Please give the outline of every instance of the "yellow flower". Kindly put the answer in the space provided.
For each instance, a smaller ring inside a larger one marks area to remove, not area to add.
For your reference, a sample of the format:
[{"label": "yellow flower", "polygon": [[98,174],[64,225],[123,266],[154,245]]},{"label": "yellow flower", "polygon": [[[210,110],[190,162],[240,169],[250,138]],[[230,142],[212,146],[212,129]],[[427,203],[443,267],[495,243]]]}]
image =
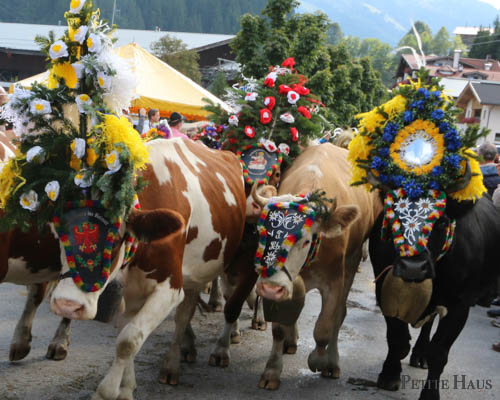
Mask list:
[{"label": "yellow flower", "polygon": [[87,152],[86,161],[87,165],[91,167],[94,165],[98,157],[94,149],[92,148],[88,148]]},{"label": "yellow flower", "polygon": [[49,89],[53,89],[57,88],[59,83],[57,79],[64,78],[66,86],[71,89],[77,88],[78,80],[77,75],[73,66],[68,62],[63,63],[55,64],[52,68],[49,73],[48,86]]},{"label": "yellow flower", "polygon": [[70,166],[73,170],[78,171],[80,170],[82,165],[82,161],[74,154],[72,154],[70,164]]},{"label": "yellow flower", "polygon": [[[369,137],[358,134],[353,139],[349,144],[348,148],[349,152],[348,155],[348,159],[351,163],[352,177],[351,183],[362,181],[366,179],[366,171],[364,168],[360,168],[357,163],[358,160],[367,160],[370,154],[370,150],[374,148],[370,143]],[[365,185],[369,190],[370,185]]]},{"label": "yellow flower", "polygon": [[[469,150],[465,150],[461,155],[466,158],[469,163],[471,170],[472,176],[468,186],[461,190],[450,194],[452,198],[458,201],[462,201],[471,200],[474,202],[480,198],[481,198],[483,194],[488,192],[483,183],[483,179],[479,164],[477,160],[472,156]],[[462,170],[465,171],[465,162],[462,162]]]},{"label": "yellow flower", "polygon": [[26,183],[26,180],[22,177],[21,173],[21,169],[19,165],[20,158],[22,157],[18,151],[18,153],[15,158],[10,159],[6,165],[0,170],[0,207],[1,209],[5,208],[10,197],[14,193],[22,186]]}]

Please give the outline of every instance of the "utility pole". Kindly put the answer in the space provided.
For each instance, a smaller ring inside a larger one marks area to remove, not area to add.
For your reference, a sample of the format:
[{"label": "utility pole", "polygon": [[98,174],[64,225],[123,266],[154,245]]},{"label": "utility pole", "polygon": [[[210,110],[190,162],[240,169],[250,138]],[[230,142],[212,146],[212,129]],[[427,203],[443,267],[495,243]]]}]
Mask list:
[{"label": "utility pole", "polygon": [[115,14],[116,8],[116,0],[114,0],[113,3],[112,17],[111,24],[112,26],[114,23]]}]

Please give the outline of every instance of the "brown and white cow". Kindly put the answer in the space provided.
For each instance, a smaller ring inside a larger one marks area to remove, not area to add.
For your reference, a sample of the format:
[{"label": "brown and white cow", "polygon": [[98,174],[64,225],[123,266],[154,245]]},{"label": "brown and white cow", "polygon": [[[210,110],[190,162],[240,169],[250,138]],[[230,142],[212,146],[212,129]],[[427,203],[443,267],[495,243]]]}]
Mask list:
[{"label": "brown and white cow", "polygon": [[[134,210],[127,219],[127,227],[141,242],[133,259],[124,269],[120,270],[124,255],[123,243],[113,250],[113,265],[110,279],[119,276],[124,285],[125,308],[121,331],[117,339],[115,360],[106,376],[99,385],[93,399],[131,399],[136,386],[133,359],[149,335],[177,304],[175,334],[161,373],[160,381],[176,384],[179,376],[181,355],[192,361],[196,355],[190,321],[195,310],[199,291],[222,272],[233,256],[240,242],[245,219],[245,197],[242,172],[236,157],[228,152],[215,151],[188,140],[178,138],[169,140],[162,139],[149,142],[150,164],[141,176],[150,183],[139,195],[142,211]],[[98,298],[102,290],[87,294],[77,287],[72,279],[62,279],[54,290],[51,299],[51,308],[56,314],[74,319],[92,319],[96,313]],[[62,257],[63,274],[69,269],[65,257]]]},{"label": "brown and white cow", "polygon": [[[362,245],[382,208],[381,202],[375,193],[367,193],[363,188],[352,188],[349,184],[351,176],[346,150],[327,143],[308,148],[298,157],[283,176],[277,197],[270,199],[255,197],[256,201],[264,207],[281,202],[287,206],[290,202],[305,205],[319,212],[318,203],[312,203],[296,195],[312,193],[317,190],[324,190],[326,198],[336,199],[329,207],[327,214],[314,219],[309,231],[305,231],[290,248],[282,267],[268,277],[259,276],[257,284],[259,294],[274,303],[274,309],[279,311],[277,321],[281,320],[279,312],[286,303],[287,313],[294,312],[290,307],[300,307],[301,299],[307,291],[315,288],[320,291],[322,298],[322,308],[314,329],[315,349],[308,358],[309,368],[313,371],[320,371],[323,376],[338,378],[340,373],[337,341],[339,330],[346,313],[346,299],[362,255]],[[273,322],[273,344],[272,351],[259,384],[261,388],[278,389],[283,363],[282,352],[295,353],[298,338],[296,324]],[[222,365],[227,365],[229,354],[227,334],[231,329],[228,323],[212,355]],[[309,263],[310,250],[317,237],[322,237],[318,255]],[[274,233],[267,232],[264,242],[269,248],[278,247],[276,255],[285,248],[283,244],[270,246]],[[279,257],[275,259],[271,256],[265,265],[271,269],[276,267]],[[266,246],[264,257],[271,255]]]}]

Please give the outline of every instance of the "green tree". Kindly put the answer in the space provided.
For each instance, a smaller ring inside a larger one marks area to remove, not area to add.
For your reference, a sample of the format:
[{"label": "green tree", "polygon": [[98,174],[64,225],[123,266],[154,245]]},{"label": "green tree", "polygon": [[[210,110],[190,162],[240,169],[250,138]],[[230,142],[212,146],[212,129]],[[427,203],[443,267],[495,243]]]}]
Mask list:
[{"label": "green tree", "polygon": [[449,54],[452,46],[452,43],[450,39],[450,35],[448,31],[445,27],[442,27],[435,35],[432,40],[430,47],[430,52],[436,55],[440,56],[444,56]]},{"label": "green tree", "polygon": [[[420,37],[422,45],[422,49],[426,55],[431,52],[432,42],[433,37],[432,32],[428,25],[421,21],[416,21],[414,25]],[[410,29],[402,38],[398,43],[398,47],[408,46],[414,48],[419,53],[419,48],[417,40],[414,33],[413,29]],[[409,52],[409,50],[405,50],[405,52]]]},{"label": "green tree", "polygon": [[223,71],[219,71],[216,76],[214,80],[210,85],[209,87],[209,91],[216,96],[220,98],[224,95],[228,86],[227,82],[226,77]]},{"label": "green tree", "polygon": [[340,26],[339,23],[335,22],[329,26],[328,31],[328,43],[334,45],[335,45],[339,44],[342,40],[344,36]]},{"label": "green tree", "polygon": [[469,54],[470,58],[479,58],[483,59],[489,54],[491,54],[492,46],[491,40],[493,40],[492,36],[488,30],[483,30],[478,33],[472,44]]},{"label": "green tree", "polygon": [[195,51],[187,50],[187,46],[180,40],[172,37],[167,34],[158,40],[158,41],[151,44],[151,50],[157,57],[196,82],[201,82],[201,74],[199,70],[199,63],[198,65],[199,55]]}]

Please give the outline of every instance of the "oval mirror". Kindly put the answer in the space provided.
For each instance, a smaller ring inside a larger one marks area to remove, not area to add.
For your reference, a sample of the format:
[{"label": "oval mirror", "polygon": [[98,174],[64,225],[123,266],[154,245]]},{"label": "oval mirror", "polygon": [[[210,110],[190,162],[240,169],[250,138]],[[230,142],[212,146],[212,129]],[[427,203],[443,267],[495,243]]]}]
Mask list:
[{"label": "oval mirror", "polygon": [[402,144],[400,150],[400,157],[409,167],[420,166],[430,163],[436,154],[436,144],[434,139],[424,131],[418,131],[412,135],[405,139]]}]

